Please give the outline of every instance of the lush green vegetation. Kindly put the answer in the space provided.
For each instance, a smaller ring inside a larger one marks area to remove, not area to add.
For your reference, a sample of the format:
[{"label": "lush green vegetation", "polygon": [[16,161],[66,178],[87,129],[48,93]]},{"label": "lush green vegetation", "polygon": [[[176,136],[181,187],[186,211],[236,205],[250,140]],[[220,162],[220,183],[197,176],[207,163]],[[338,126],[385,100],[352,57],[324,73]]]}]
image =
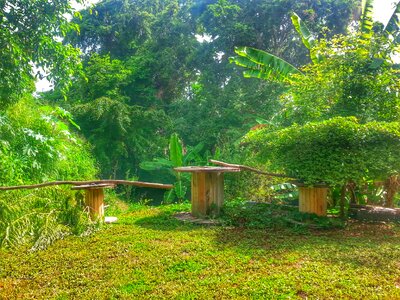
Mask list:
[{"label": "lush green vegetation", "polygon": [[229,298],[250,298],[271,299],[286,298],[299,299],[310,298],[383,299],[396,299],[400,297],[399,283],[400,271],[398,259],[400,252],[399,242],[400,230],[398,226],[386,224],[365,224],[351,223],[347,228],[324,231],[298,231],[283,229],[263,229],[228,227],[204,227],[183,223],[171,217],[171,213],[188,209],[187,205],[170,206],[151,208],[135,205],[119,214],[120,224],[109,225],[94,235],[86,237],[73,237],[60,241],[43,251],[35,252],[1,252],[0,267],[0,297],[32,299],[42,298],[67,299],[124,299],[141,298],[145,299],[164,298],[190,299]]},{"label": "lush green vegetation", "polygon": [[[0,3],[0,185],[30,184],[55,180],[80,180],[100,178],[131,179],[175,184],[168,193],[122,187],[109,194],[108,200],[119,197],[129,204],[139,201],[155,204],[186,201],[190,194],[189,176],[175,173],[173,167],[207,164],[210,157],[285,173],[307,184],[325,183],[331,185],[330,202],[334,213],[341,192],[341,209],[350,202],[376,203],[394,207],[400,169],[399,95],[400,87],[398,67],[394,60],[398,47],[400,4],[385,25],[372,22],[372,1],[344,0],[299,1],[229,0],[179,0],[149,1],[103,0],[77,14],[69,0],[49,1],[7,0]],[[59,187],[25,191],[0,192],[0,298],[94,298],[169,297],[182,298],[285,297],[312,298],[399,297],[398,246],[399,229],[397,225],[346,224],[345,216],[324,218],[301,214],[287,204],[296,204],[296,188],[282,179],[243,174],[226,175],[226,194],[232,199],[261,200],[268,203],[258,204],[235,201],[226,203],[221,227],[205,228],[181,223],[170,215],[180,209],[188,210],[188,205],[149,208],[132,204],[130,210],[117,212],[121,223],[105,227],[91,221],[82,209],[83,193]],[[48,78],[55,89],[39,95],[33,94],[35,78]]]},{"label": "lush green vegetation", "polygon": [[[5,0],[0,3],[0,15],[1,19],[0,38],[1,47],[0,60],[0,102],[3,108],[10,103],[16,102],[23,95],[34,91],[34,78],[46,76],[65,92],[70,84],[71,77],[80,72],[80,51],[71,45],[65,45],[59,40],[71,30],[79,30],[75,23],[68,21],[67,14],[72,12],[71,1],[67,0],[60,0],[56,4],[43,0],[34,1],[26,0]],[[77,0],[76,3],[81,3],[85,0]],[[34,69],[35,66],[43,69]]]},{"label": "lush green vegetation", "polygon": [[[223,157],[232,161],[232,152],[238,151],[233,145],[260,119],[269,119],[279,110],[280,104],[276,100],[285,88],[279,84],[246,79],[241,77],[241,70],[229,63],[229,57],[233,55],[235,46],[246,45],[268,49],[301,66],[308,61],[300,41],[295,41],[296,33],[288,16],[291,11],[298,11],[305,20],[313,20],[313,28],[316,32],[326,23],[333,30],[327,34],[343,33],[356,6],[356,1],[322,1],[318,4],[299,1],[255,1],[249,6],[247,1],[182,1],[170,0],[161,2],[108,0],[99,2],[93,9],[82,11],[82,18],[73,19],[80,27],[80,34],[71,33],[67,38],[71,43],[83,50],[84,72],[86,79],[76,79],[66,102],[61,104],[75,115],[84,135],[92,143],[103,177],[124,177],[128,174],[147,179],[148,174],[139,168],[140,163],[164,156],[163,149],[167,148],[169,137],[176,131],[186,147],[203,143],[202,156],[208,151],[213,154],[220,148]],[[63,99],[55,94],[46,96],[59,102]],[[330,12],[340,12],[340,23],[337,15]],[[200,35],[208,40],[201,42]]]},{"label": "lush green vegetation", "polygon": [[[70,114],[59,107],[38,106],[30,97],[8,107],[0,117],[1,146],[0,150],[2,167],[0,173],[0,181],[2,186],[27,184],[53,180],[91,179],[96,176],[95,162],[88,146],[83,140],[71,133],[67,124],[74,121],[70,119]],[[81,233],[88,229],[88,219],[81,207],[82,196],[74,194],[71,190],[64,188],[54,188],[35,191],[3,191],[0,195],[0,244],[4,247],[14,247],[24,243],[29,244],[36,250],[45,247],[53,241],[72,233]]]},{"label": "lush green vegetation", "polygon": [[271,162],[271,169],[284,170],[288,176],[301,179],[307,184],[324,183],[333,186],[342,185],[351,180],[360,183],[370,180],[383,180],[396,173],[400,166],[397,156],[400,141],[399,122],[390,123],[374,122],[359,124],[355,117],[344,118],[337,117],[321,122],[311,122],[303,126],[296,125],[277,131],[259,130],[253,133],[249,134],[248,138],[251,142],[260,160],[264,162],[267,157]]},{"label": "lush green vegetation", "polygon": [[[397,53],[397,41],[400,6],[399,4],[385,25],[372,22],[373,1],[363,1],[359,25],[346,35],[337,35],[332,38],[319,38],[311,32],[298,14],[292,13],[292,22],[304,45],[309,51],[312,62],[299,69],[284,60],[270,53],[250,47],[238,47],[235,51],[238,56],[230,59],[238,66],[245,67],[244,76],[277,81],[287,85],[289,89],[281,95],[281,108],[275,119],[267,127],[248,134],[245,141],[253,144],[253,153],[264,163],[298,179],[302,184],[311,185],[322,183],[327,184],[332,188],[342,190],[342,203],[349,185],[353,194],[353,203],[357,201],[355,195],[356,183],[366,185],[376,181],[385,181],[386,206],[394,207],[393,191],[397,189],[397,183],[391,184],[399,171],[395,160],[398,136],[395,132],[399,124],[387,122],[398,122],[398,109],[400,85],[397,66],[392,59]],[[342,117],[353,117],[352,121],[347,120]],[[357,121],[366,125],[356,125]],[[383,149],[378,146],[387,145]],[[394,153],[389,145],[393,145]]]}]

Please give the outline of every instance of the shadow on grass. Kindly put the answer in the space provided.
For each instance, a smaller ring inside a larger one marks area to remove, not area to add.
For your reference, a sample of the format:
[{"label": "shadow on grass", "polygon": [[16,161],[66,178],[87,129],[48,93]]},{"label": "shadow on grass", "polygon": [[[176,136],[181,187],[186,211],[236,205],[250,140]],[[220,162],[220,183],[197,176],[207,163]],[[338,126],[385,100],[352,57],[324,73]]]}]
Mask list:
[{"label": "shadow on grass", "polygon": [[158,214],[153,216],[145,217],[139,219],[133,222],[134,224],[147,229],[167,231],[187,231],[194,230],[200,226],[188,223],[184,223],[184,222],[175,218],[172,213],[168,212],[161,212]]},{"label": "shadow on grass", "polygon": [[302,258],[319,260],[333,264],[339,265],[343,264],[356,267],[365,267],[377,269],[390,266],[396,265],[400,256],[400,249],[399,245],[400,237],[399,225],[383,224],[369,224],[357,223],[349,225],[346,229],[324,230],[314,230],[307,233],[303,231],[297,232],[290,229],[261,229],[235,228],[224,228],[216,235],[216,244],[223,249],[232,248],[236,251],[244,254],[260,256],[267,256],[271,253],[278,253],[283,256],[294,253]]},{"label": "shadow on grass", "polygon": [[255,229],[243,227],[230,227],[214,226],[210,227],[202,225],[187,223],[177,219],[173,216],[176,211],[161,211],[154,215],[143,217],[129,223],[148,229],[160,231],[192,231],[202,228],[208,228],[213,231],[215,248],[221,250],[232,249],[236,252],[254,257],[263,258],[272,256],[277,259],[291,254],[312,261],[319,261],[330,264],[339,265],[343,264],[352,267],[364,267],[376,269],[390,266],[394,267],[400,256],[400,226],[391,224],[370,224],[359,222],[351,222],[345,229],[317,230],[306,230],[302,228],[284,228],[280,227],[274,228]]}]

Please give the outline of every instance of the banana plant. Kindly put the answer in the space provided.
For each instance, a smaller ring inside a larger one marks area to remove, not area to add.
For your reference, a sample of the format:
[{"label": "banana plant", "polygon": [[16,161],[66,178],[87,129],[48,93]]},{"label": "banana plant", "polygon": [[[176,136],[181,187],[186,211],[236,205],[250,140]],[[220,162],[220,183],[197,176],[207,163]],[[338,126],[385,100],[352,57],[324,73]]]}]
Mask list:
[{"label": "banana plant", "polygon": [[243,73],[244,77],[251,78],[259,78],[267,80],[284,81],[288,80],[292,74],[302,74],[298,69],[289,63],[282,59],[274,55],[261,50],[249,47],[236,47],[234,52],[240,56],[236,57],[231,57],[230,61],[241,67],[245,67],[246,69]]},{"label": "banana plant", "polygon": [[304,45],[310,52],[310,57],[313,63],[317,63],[321,61],[322,57],[318,54],[315,48],[317,41],[315,35],[311,33],[311,32],[302,20],[296,13],[292,13],[291,17],[292,23],[300,36]]},{"label": "banana plant", "polygon": [[[247,69],[243,73],[244,77],[260,78],[266,80],[271,80],[283,82],[290,82],[294,74],[302,74],[300,70],[284,60],[270,53],[257,49],[249,47],[236,47],[235,52],[238,56],[230,58],[230,62]],[[306,48],[310,50],[310,57],[313,63],[320,63],[324,58],[320,56],[316,50],[317,41],[315,36],[307,27],[300,17],[296,13],[292,13],[291,17],[292,23]],[[360,20],[360,34],[363,39],[368,40],[372,38],[373,34],[373,0],[362,0],[362,14]],[[397,43],[399,38],[400,18],[400,1],[397,6],[384,29],[387,35],[393,36],[393,42]],[[378,57],[371,63],[371,68],[379,67],[389,55],[383,53]]]},{"label": "banana plant", "polygon": [[[243,73],[244,77],[260,78],[266,80],[270,80],[282,82],[290,81],[293,74],[302,74],[302,72],[290,63],[272,54],[261,50],[249,47],[236,47],[235,52],[238,56],[230,58],[230,62],[247,69]],[[310,51],[310,56],[313,62],[316,63],[321,59],[314,49],[316,42],[315,37],[297,14],[292,13],[291,19],[294,26],[301,38],[303,43]]]},{"label": "banana plant", "polygon": [[396,6],[395,10],[394,11],[385,28],[386,35],[387,34],[392,35],[395,39],[396,44],[397,43],[399,42],[397,39],[399,34],[400,22],[400,1]]},{"label": "banana plant", "polygon": [[372,17],[373,13],[373,0],[362,0],[362,12],[360,22],[360,27],[361,37],[366,40],[369,40],[372,36],[373,32],[372,27],[373,29],[373,21]]},{"label": "banana plant", "polygon": [[200,154],[204,147],[203,142],[193,147],[188,146],[185,152],[178,135],[175,133],[171,135],[169,143],[169,158],[156,158],[152,161],[143,162],[140,164],[140,168],[147,171],[166,170],[175,178],[174,188],[168,191],[164,195],[164,202],[170,203],[177,199],[181,201],[185,199],[190,183],[189,176],[191,175],[181,173],[174,171],[174,168],[183,166],[204,164],[206,162]]}]

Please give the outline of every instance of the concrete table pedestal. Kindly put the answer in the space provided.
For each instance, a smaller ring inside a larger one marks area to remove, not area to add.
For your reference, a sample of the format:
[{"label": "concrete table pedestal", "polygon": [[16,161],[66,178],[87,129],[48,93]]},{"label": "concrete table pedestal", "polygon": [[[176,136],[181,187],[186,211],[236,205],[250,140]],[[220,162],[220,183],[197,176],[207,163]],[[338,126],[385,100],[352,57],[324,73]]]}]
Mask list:
[{"label": "concrete table pedestal", "polygon": [[226,167],[213,167],[205,166],[199,167],[195,167],[183,167],[175,168],[175,171],[180,172],[188,172],[192,173],[191,186],[192,215],[197,217],[214,215],[218,215],[223,204],[224,198],[224,179],[223,172],[240,172],[240,168]]}]

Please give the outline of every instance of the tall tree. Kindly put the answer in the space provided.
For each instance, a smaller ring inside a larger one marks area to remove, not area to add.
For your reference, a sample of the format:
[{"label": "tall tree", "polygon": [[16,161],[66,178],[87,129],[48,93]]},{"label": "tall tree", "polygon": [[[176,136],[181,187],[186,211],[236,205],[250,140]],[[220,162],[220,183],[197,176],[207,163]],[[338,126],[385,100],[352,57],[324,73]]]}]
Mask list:
[{"label": "tall tree", "polygon": [[[46,76],[64,89],[68,86],[70,78],[78,68],[79,64],[79,51],[71,46],[63,44],[60,40],[71,29],[77,30],[76,24],[68,22],[67,14],[73,13],[70,0],[49,1],[45,0],[32,1],[28,0],[2,0],[0,5],[0,102],[2,106],[16,101],[22,93],[33,90],[33,78]],[[35,73],[34,66],[44,68],[45,74]],[[79,4],[85,0],[77,0]]]}]

